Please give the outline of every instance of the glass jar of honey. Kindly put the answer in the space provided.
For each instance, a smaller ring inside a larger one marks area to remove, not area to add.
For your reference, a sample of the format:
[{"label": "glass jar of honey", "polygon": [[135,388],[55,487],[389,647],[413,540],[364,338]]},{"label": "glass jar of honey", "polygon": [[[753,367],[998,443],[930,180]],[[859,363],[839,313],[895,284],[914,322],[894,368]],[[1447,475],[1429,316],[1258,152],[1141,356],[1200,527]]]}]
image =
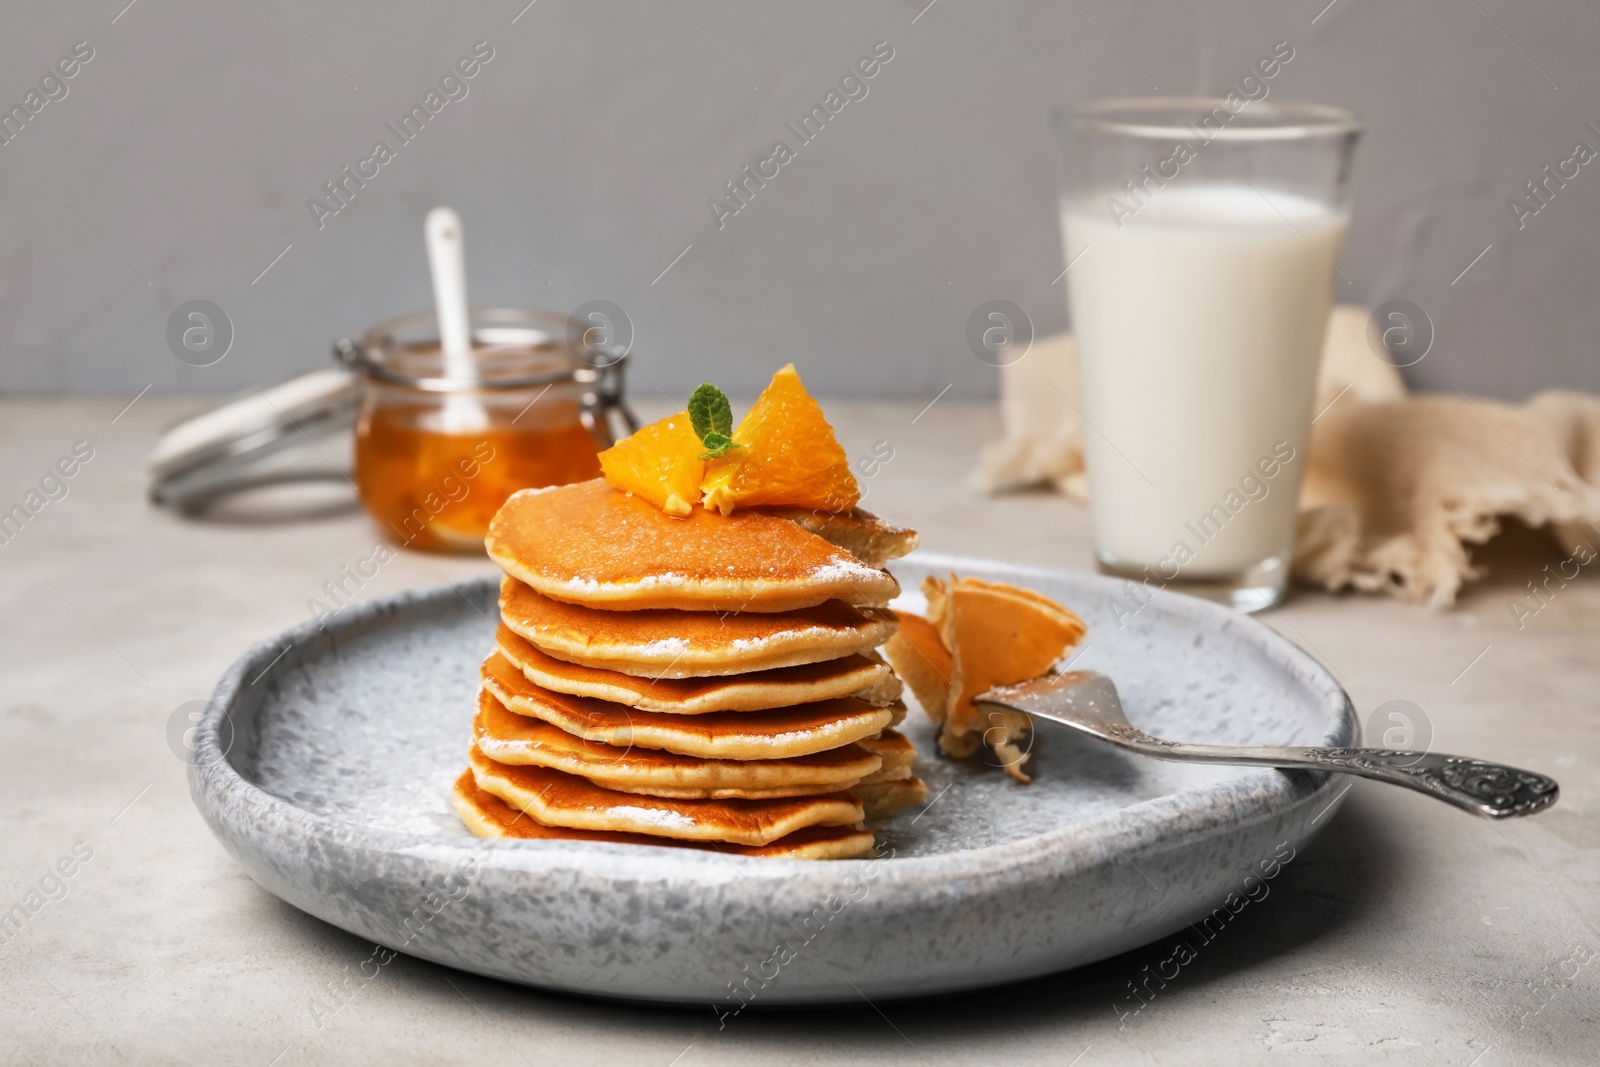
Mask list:
[{"label": "glass jar of honey", "polygon": [[598,452],[638,426],[622,395],[626,351],[593,342],[594,330],[574,326],[565,315],[541,310],[492,308],[470,311],[473,379],[448,376],[433,313],[406,315],[375,326],[358,340],[342,340],[335,345],[335,357],[365,380],[354,432],[354,476],[363,505],[389,539],[405,547],[446,552],[479,552],[491,519],[510,494],[522,489],[580,481],[599,476]]}]

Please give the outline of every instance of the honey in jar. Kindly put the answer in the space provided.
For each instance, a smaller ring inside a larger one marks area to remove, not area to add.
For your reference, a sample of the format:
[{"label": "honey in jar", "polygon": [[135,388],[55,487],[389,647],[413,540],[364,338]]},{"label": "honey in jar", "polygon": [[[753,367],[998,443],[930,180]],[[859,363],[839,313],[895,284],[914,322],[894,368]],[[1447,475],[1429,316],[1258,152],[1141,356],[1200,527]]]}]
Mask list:
[{"label": "honey in jar", "polygon": [[612,443],[612,417],[632,423],[621,397],[621,357],[600,361],[569,346],[565,318],[552,313],[512,309],[475,309],[472,313],[476,380],[466,383],[444,377],[433,316],[407,316],[374,329],[358,345],[341,345],[340,357],[363,372],[367,384],[355,430],[355,478],[363,505],[389,539],[405,547],[434,551],[479,552],[491,519],[508,497],[520,489],[583,481],[599,475],[598,452]]},{"label": "honey in jar", "polygon": [[448,551],[478,551],[492,517],[507,498],[519,489],[569,483],[599,476],[598,441],[578,422],[523,431],[513,427],[492,427],[476,433],[450,433],[420,425],[410,412],[378,409],[363,417],[357,428],[355,466],[362,502],[374,519],[386,526],[385,535],[408,547]]}]

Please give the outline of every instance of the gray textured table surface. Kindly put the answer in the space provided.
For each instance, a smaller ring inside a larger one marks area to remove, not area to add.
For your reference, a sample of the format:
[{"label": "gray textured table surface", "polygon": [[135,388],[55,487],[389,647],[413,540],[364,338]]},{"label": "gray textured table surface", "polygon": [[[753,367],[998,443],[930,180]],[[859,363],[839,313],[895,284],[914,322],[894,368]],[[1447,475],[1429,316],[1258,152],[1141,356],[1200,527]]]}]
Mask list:
[{"label": "gray textured table surface", "polygon": [[[374,947],[298,912],[256,887],[224,853],[194,811],[166,730],[175,708],[206,696],[219,673],[250,643],[307,617],[306,601],[373,546],[376,533],[361,514],[339,510],[314,521],[273,525],[186,522],[145,505],[140,462],[159,426],[191,405],[146,397],[113,422],[127,400],[0,403],[0,509],[9,508],[80,440],[94,456],[0,553],[0,912],[23,917],[0,930],[0,1058],[9,1063],[172,1063],[270,1065],[351,1062],[590,1064],[650,1067],[783,1063],[1250,1063],[1267,1061],[1430,1064],[1593,1063],[1600,1026],[1600,730],[1600,582],[1586,572],[1517,623],[1509,603],[1559,558],[1529,536],[1493,548],[1493,573],[1447,615],[1380,600],[1302,593],[1263,620],[1320,657],[1346,684],[1363,716],[1390,699],[1412,700],[1432,724],[1434,747],[1542,769],[1563,781],[1559,807],[1531,821],[1492,826],[1418,795],[1360,782],[1324,834],[1225,932],[1164,983],[1145,981],[1173,953],[1164,943],[1045,981],[940,1001],[742,1015],[721,1030],[711,1010],[659,1010],[552,995],[479,979],[402,956],[361,978]],[[1086,515],[1058,497],[1031,493],[985,502],[960,487],[972,454],[998,427],[991,409],[941,402],[915,420],[920,404],[829,404],[852,456],[887,440],[894,456],[868,484],[868,506],[919,528],[927,548],[1075,568],[1089,564]],[[486,561],[402,554],[366,585],[363,597],[486,571]]]}]

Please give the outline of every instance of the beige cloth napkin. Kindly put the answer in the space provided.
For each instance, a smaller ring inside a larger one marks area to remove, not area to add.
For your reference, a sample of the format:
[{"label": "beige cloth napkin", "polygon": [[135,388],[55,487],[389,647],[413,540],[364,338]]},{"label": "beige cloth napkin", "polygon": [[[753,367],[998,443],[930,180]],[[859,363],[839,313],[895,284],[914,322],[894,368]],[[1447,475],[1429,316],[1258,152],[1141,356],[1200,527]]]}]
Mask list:
[{"label": "beige cloth napkin", "polygon": [[[1576,568],[1594,559],[1600,540],[1600,398],[1569,392],[1547,391],[1518,406],[1457,395],[1408,397],[1399,374],[1367,347],[1367,309],[1341,305],[1330,316],[1300,510],[1293,567],[1295,578],[1333,590],[1381,591],[1439,608],[1451,605],[1463,583],[1482,575],[1470,560],[1469,546],[1489,540],[1507,515],[1534,527],[1547,527]],[[987,493],[1047,483],[1082,503],[1089,498],[1082,451],[1075,348],[1070,333],[1039,339],[1024,358],[1001,371],[1001,407],[1006,435],[984,449],[970,481]]]}]

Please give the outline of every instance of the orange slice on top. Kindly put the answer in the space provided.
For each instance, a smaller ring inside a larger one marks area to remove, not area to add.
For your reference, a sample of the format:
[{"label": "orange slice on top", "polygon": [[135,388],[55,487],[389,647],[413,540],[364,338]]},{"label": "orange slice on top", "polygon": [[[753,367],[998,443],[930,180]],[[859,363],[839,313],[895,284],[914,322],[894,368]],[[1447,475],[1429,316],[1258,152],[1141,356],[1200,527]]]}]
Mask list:
[{"label": "orange slice on top", "polygon": [[700,457],[705,450],[685,410],[642,428],[598,455],[605,481],[618,489],[636,494],[672,516],[688,516],[699,497],[706,464]]},{"label": "orange slice on top", "polygon": [[729,514],[736,508],[769,505],[795,506],[831,512],[849,512],[861,498],[846,455],[817,403],[806,391],[792,363],[779,370],[731,435],[737,447],[708,463],[702,487],[702,503],[707,509]]}]

